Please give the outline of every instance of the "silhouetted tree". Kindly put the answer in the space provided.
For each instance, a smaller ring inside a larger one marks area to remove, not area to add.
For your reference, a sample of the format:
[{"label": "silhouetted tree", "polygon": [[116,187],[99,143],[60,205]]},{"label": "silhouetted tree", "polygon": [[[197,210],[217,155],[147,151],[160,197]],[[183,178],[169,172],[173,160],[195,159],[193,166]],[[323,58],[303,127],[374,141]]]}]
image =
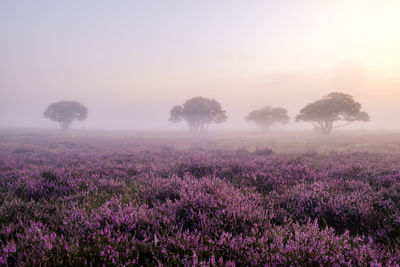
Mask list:
[{"label": "silhouetted tree", "polygon": [[202,97],[196,97],[186,101],[182,106],[175,106],[171,109],[169,121],[176,123],[176,122],[185,121],[187,122],[192,131],[202,131],[206,128],[212,123],[218,124],[223,122],[227,120],[226,113],[222,108],[220,103],[213,99],[209,99]]},{"label": "silhouetted tree", "polygon": [[58,122],[61,128],[65,130],[69,129],[70,124],[75,120],[82,120],[86,119],[88,110],[87,108],[76,101],[62,101],[54,103],[49,105],[43,114],[45,118],[49,118],[50,120]]},{"label": "silhouetted tree", "polygon": [[[296,117],[297,122],[301,121],[313,123],[315,131],[325,134],[329,134],[332,130],[332,129],[348,125],[355,121],[369,121],[370,119],[369,115],[365,112],[361,111],[361,104],[354,101],[353,97],[350,95],[338,92],[333,92],[323,97],[323,98],[305,106]],[[333,125],[337,121],[343,122],[341,124]]]},{"label": "silhouetted tree", "polygon": [[280,123],[284,124],[288,123],[290,118],[289,118],[287,110],[283,108],[274,108],[267,106],[253,111],[252,111],[245,117],[246,121],[254,121],[258,127],[259,127],[264,130],[269,130],[274,123]]}]

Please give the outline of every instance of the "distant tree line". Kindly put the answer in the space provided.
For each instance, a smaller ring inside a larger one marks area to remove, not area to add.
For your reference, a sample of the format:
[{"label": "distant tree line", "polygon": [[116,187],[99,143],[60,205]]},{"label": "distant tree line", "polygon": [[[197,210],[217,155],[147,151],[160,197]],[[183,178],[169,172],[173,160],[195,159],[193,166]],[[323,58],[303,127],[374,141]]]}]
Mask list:
[{"label": "distant tree line", "polygon": [[[295,122],[308,122],[313,124],[315,131],[322,134],[328,134],[335,128],[345,126],[357,121],[369,121],[370,117],[367,113],[361,110],[361,104],[355,101],[351,95],[338,92],[333,92],[316,101],[305,106],[295,118]],[[200,131],[207,127],[212,123],[221,123],[227,120],[226,112],[222,109],[221,104],[216,101],[201,97],[196,97],[186,101],[182,106],[174,106],[170,112],[170,121],[175,122],[186,121],[192,131]],[[276,123],[287,124],[290,119],[287,110],[281,107],[274,107],[267,106],[251,111],[245,118],[246,121],[253,122],[261,129],[267,131]]]},{"label": "distant tree line", "polygon": [[[295,122],[308,122],[312,124],[316,132],[326,135],[336,128],[348,125],[356,121],[369,121],[370,117],[367,112],[361,111],[361,104],[355,101],[352,96],[344,93],[337,92],[333,92],[316,101],[305,106],[295,118]],[[222,109],[221,104],[215,100],[202,97],[195,97],[188,100],[182,105],[176,105],[170,111],[170,116],[169,121],[175,123],[185,121],[193,132],[202,132],[212,124],[219,124],[227,121],[226,111]],[[54,121],[58,122],[62,129],[67,130],[74,120],[83,120],[87,118],[88,109],[77,101],[61,101],[49,105],[44,113],[44,117]],[[290,120],[287,110],[281,107],[276,107],[267,106],[251,111],[245,118],[246,121],[253,122],[262,130],[267,131],[276,123],[287,124]]]}]

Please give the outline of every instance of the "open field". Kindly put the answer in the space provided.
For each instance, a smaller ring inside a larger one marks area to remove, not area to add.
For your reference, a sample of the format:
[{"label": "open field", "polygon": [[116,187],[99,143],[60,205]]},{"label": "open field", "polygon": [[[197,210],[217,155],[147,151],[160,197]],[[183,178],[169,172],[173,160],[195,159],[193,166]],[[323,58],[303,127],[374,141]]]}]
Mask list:
[{"label": "open field", "polygon": [[319,136],[308,132],[267,134],[253,133],[210,133],[196,137],[183,133],[152,133],[76,131],[65,132],[34,130],[27,131],[1,130],[0,135],[0,265],[113,265],[210,265],[214,266],[313,265],[370,265],[394,266],[400,263],[400,132],[339,132],[329,136]]}]

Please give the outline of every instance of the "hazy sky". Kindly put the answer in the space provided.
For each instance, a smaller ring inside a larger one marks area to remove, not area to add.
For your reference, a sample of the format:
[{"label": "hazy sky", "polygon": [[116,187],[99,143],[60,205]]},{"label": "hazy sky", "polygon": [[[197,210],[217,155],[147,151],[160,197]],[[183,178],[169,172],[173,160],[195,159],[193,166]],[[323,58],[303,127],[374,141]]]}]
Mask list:
[{"label": "hazy sky", "polygon": [[253,109],[268,105],[286,107],[292,117],[306,104],[332,91],[342,91],[353,95],[372,116],[371,123],[359,123],[356,127],[400,128],[400,1],[371,0],[323,1],[302,0],[294,1],[243,1],[223,0],[141,1],[70,1],[37,1],[0,0],[0,127],[58,127],[55,123],[42,118],[42,113],[49,103],[61,100],[76,100],[90,108],[87,121],[72,124],[73,128],[129,128],[134,129],[179,127],[168,122],[169,110],[174,104],[181,104],[187,99],[199,95],[216,99],[222,104],[229,118],[224,127],[254,127],[244,122],[243,117]]}]

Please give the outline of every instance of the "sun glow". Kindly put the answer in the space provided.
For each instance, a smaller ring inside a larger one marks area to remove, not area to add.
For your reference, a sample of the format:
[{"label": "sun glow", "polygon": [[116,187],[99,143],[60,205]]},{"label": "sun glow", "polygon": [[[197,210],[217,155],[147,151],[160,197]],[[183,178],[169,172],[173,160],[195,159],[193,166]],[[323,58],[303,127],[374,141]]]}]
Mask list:
[{"label": "sun glow", "polygon": [[400,68],[400,2],[396,1],[389,4],[377,4],[377,2],[362,9],[355,7],[347,9],[347,11],[340,13],[344,15],[343,19],[332,20],[332,30],[338,34],[337,38],[342,38],[342,52],[352,58],[360,62],[369,70],[375,72],[380,76],[384,71],[385,75],[398,76]]}]

